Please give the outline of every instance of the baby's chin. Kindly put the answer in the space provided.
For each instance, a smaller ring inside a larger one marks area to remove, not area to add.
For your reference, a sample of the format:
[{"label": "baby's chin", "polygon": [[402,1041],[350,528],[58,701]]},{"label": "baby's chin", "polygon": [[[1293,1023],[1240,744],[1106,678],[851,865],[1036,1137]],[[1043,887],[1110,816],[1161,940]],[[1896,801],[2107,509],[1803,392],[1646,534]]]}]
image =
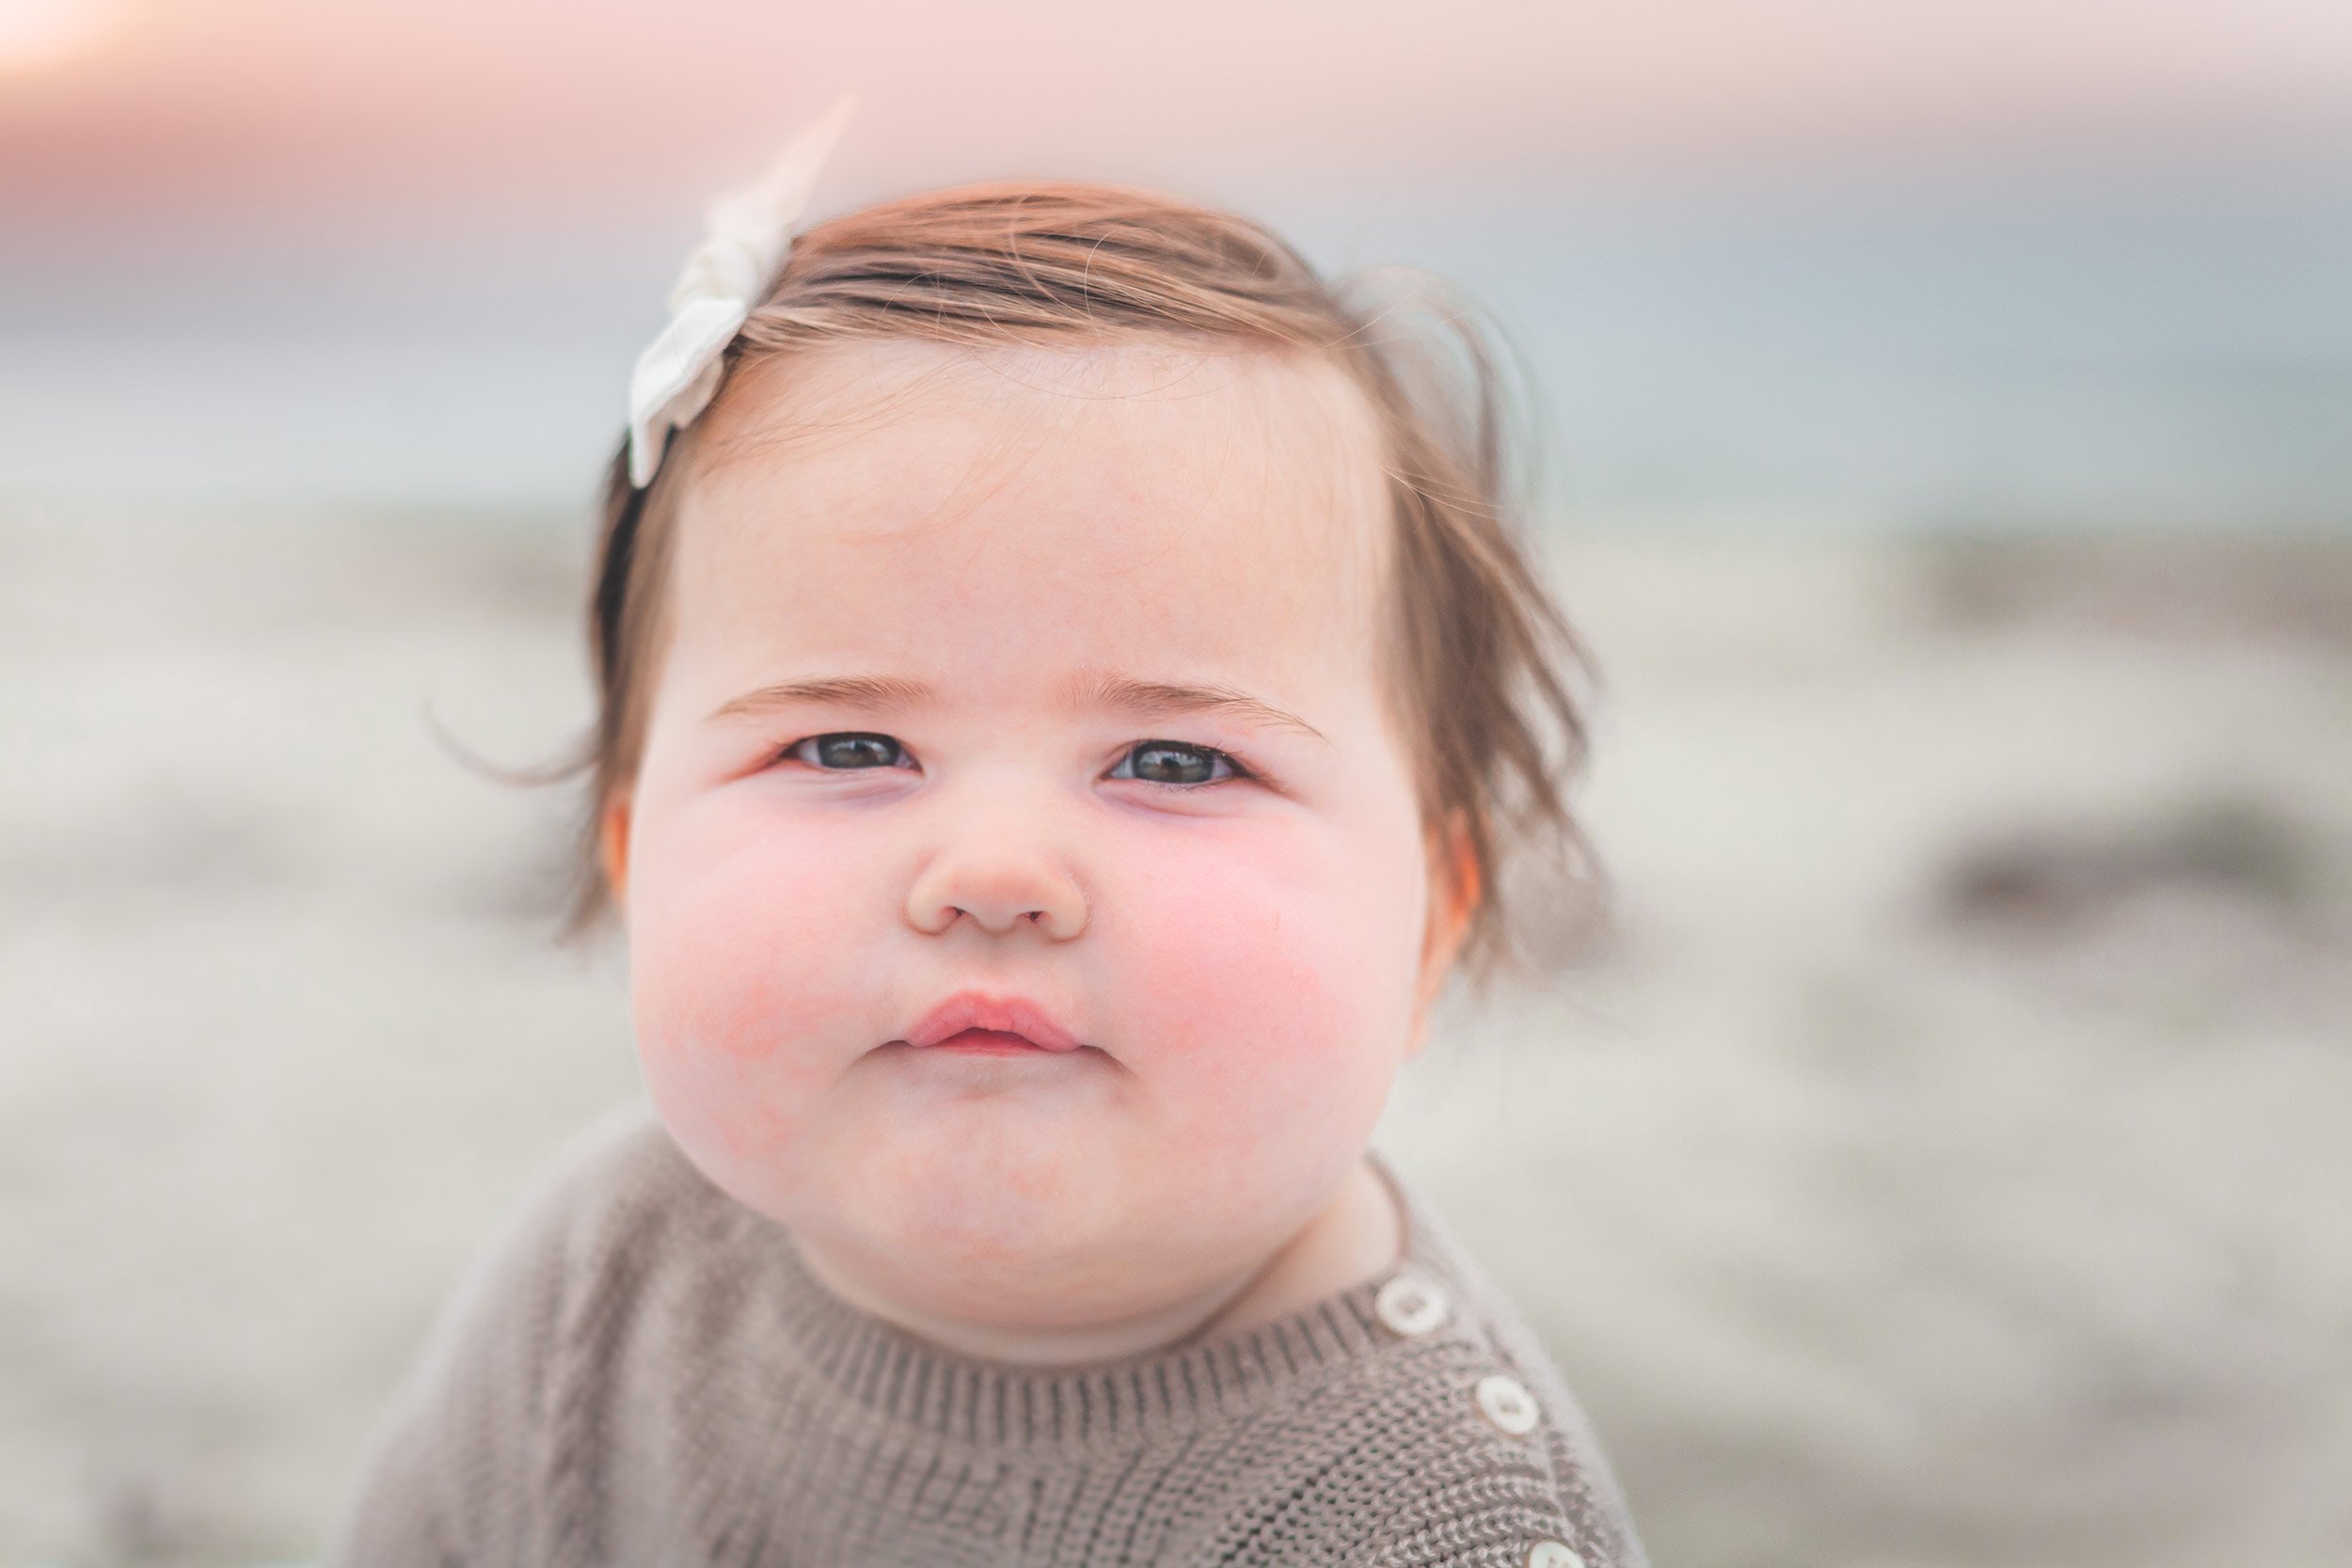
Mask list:
[{"label": "baby's chin", "polygon": [[1279,1205],[1233,1205],[1234,1193],[1205,1196],[1178,1160],[1150,1157],[1158,1145],[1144,1131],[1098,1115],[1077,1123],[1059,1121],[1046,1106],[1000,1106],[874,1123],[850,1120],[803,1129],[788,1142],[763,1148],[736,1137],[695,1135],[674,1126],[688,1155],[722,1191],[791,1231],[818,1272],[866,1305],[901,1321],[940,1320],[1007,1331],[1078,1329],[1165,1312],[1172,1303],[1223,1291],[1281,1241],[1279,1222],[1267,1226]]}]

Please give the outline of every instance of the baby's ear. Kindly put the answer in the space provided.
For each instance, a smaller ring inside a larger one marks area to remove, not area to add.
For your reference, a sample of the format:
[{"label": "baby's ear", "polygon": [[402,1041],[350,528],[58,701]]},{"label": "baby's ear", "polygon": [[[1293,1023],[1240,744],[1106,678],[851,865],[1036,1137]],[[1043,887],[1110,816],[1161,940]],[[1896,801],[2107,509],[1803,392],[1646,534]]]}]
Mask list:
[{"label": "baby's ear", "polygon": [[612,904],[617,908],[625,903],[626,894],[631,802],[626,793],[616,793],[604,806],[598,825],[598,846],[602,868]]},{"label": "baby's ear", "polygon": [[1466,818],[1458,811],[1450,815],[1442,828],[1433,830],[1429,835],[1430,897],[1417,999],[1416,1050],[1421,1027],[1451,972],[1468,936],[1483,898],[1484,885],[1475,847]]}]

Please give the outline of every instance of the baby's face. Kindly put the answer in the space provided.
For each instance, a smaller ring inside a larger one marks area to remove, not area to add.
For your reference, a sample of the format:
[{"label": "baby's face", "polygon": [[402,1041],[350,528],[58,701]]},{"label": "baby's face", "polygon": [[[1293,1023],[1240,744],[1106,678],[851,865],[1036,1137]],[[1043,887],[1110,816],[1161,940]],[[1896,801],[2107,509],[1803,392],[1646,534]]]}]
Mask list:
[{"label": "baby's face", "polygon": [[1371,413],[1337,371],[1311,362],[1133,348],[982,355],[910,344],[836,349],[783,363],[729,390],[682,505],[640,775],[617,816],[638,1043],[651,1095],[687,1153],[720,1187],[792,1229],[840,1275],[920,1313],[1013,1327],[1083,1326],[1120,1320],[1236,1280],[1317,1213],[1359,1159],[1438,976],[1428,916],[1432,882],[1410,764],[1378,676],[1388,502]]}]

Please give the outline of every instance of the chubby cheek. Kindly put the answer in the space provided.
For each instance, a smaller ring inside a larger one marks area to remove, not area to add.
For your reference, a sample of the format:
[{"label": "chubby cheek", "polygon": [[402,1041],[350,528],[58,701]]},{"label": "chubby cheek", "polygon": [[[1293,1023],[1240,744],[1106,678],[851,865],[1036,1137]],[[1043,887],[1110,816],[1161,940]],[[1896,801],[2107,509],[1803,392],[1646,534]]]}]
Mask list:
[{"label": "chubby cheek", "polygon": [[1229,1185],[1237,1200],[1263,1199],[1268,1180],[1320,1183],[1336,1163],[1353,1159],[1376,1118],[1408,1039],[1421,928],[1422,869],[1415,849],[1387,852],[1379,844],[1330,832],[1237,832],[1213,845],[1141,842],[1118,858],[1118,885],[1104,889],[1101,933],[1120,954],[1119,1015],[1133,1031],[1136,1070],[1153,1091],[1169,1132],[1206,1199]]},{"label": "chubby cheek", "polygon": [[874,999],[884,992],[880,977],[864,973],[875,956],[854,934],[872,929],[878,911],[847,908],[844,901],[877,895],[879,845],[835,819],[824,828],[760,809],[748,791],[740,800],[713,796],[675,816],[645,821],[636,843],[628,912],[636,1042],[649,1090],[673,1131],[704,1161],[759,1169],[763,1182],[789,1182],[788,1155],[821,1088],[875,1043]]}]

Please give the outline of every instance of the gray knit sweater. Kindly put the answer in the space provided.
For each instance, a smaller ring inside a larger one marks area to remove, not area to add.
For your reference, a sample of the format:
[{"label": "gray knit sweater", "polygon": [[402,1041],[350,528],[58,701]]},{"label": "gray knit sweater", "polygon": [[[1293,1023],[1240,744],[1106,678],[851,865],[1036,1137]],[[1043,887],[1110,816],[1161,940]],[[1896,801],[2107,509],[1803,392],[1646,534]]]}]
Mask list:
[{"label": "gray knit sweater", "polygon": [[971,1360],[929,1345],[849,1306],[808,1274],[785,1230],[715,1189],[686,1160],[645,1106],[635,1103],[595,1126],[534,1190],[454,1296],[376,1437],[328,1552],[338,1568],[422,1565],[787,1565],[791,1568],[1168,1564],[1641,1568],[1645,1559],[1592,1433],[1534,1337],[1384,1160],[1374,1159],[1406,1215],[1406,1252],[1397,1271],[1263,1327],[1082,1368],[1024,1369]]}]

